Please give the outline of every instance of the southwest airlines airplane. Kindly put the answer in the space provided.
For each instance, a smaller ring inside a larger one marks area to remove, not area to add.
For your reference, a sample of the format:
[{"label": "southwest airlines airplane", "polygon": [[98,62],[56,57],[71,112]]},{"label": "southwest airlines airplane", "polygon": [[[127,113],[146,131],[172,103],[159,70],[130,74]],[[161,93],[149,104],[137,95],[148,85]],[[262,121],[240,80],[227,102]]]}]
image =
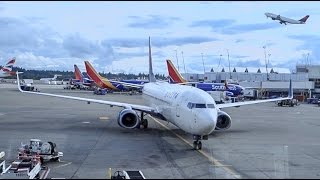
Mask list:
[{"label": "southwest airlines airplane", "polygon": [[243,95],[243,91],[244,89],[242,86],[233,84],[219,83],[208,83],[202,82],[204,83],[198,82],[186,82],[188,81],[184,79],[177,69],[176,69],[171,60],[166,60],[167,64],[168,71],[169,75],[170,82],[175,83],[186,84],[190,84],[193,86],[203,90],[207,92],[216,91],[226,91],[231,92],[232,96],[234,96]]},{"label": "southwest airlines airplane", "polygon": [[[101,88],[105,88],[118,91],[127,91],[131,88],[140,88],[142,87],[138,85],[144,85],[142,84],[147,83],[150,81],[134,80],[128,80],[116,81],[112,81],[99,75],[98,73],[93,67],[89,61],[85,61],[85,63],[86,71],[88,75],[97,85],[97,86]],[[120,83],[121,82],[123,83]]]},{"label": "southwest airlines airplane", "polygon": [[280,25],[281,24],[283,24],[287,25],[287,23],[292,24],[305,24],[307,20],[309,17],[309,15],[307,15],[301,19],[300,20],[296,20],[285,17],[271,13],[265,13],[265,14],[267,18],[269,17],[273,20],[279,20]]},{"label": "southwest airlines airplane", "polygon": [[86,86],[90,87],[94,85],[94,81],[91,79],[82,74],[80,70],[79,69],[75,63],[74,65],[74,71],[75,79],[72,79],[72,82],[78,85],[82,86]]},{"label": "southwest airlines airplane", "polygon": [[12,71],[12,68],[14,64],[16,59],[14,58],[12,58],[6,65],[1,68],[0,69],[0,75],[1,79],[3,77],[8,77],[16,74],[15,73],[15,72]]},{"label": "southwest airlines airplane", "polygon": [[230,128],[231,124],[231,117],[225,112],[220,109],[224,108],[245,105],[259,103],[290,99],[293,97],[291,80],[290,83],[288,97],[272,99],[222,104],[216,104],[212,97],[207,92],[192,86],[188,86],[177,84],[172,84],[165,82],[156,81],[152,68],[152,61],[150,41],[150,36],[149,39],[149,83],[141,84],[143,97],[147,105],[141,105],[126,103],[85,98],[47,93],[24,91],[20,88],[19,77],[19,72],[17,72],[17,77],[18,87],[21,92],[37,95],[56,97],[81,101],[89,103],[97,103],[112,106],[122,107],[117,120],[120,127],[131,129],[136,128],[140,128],[141,124],[146,129],[148,125],[148,121],[143,118],[145,113],[162,120],[169,122],[186,132],[193,135],[194,140],[193,145],[194,149],[202,149],[202,145],[201,140],[207,140],[209,135],[215,130],[224,130]]}]

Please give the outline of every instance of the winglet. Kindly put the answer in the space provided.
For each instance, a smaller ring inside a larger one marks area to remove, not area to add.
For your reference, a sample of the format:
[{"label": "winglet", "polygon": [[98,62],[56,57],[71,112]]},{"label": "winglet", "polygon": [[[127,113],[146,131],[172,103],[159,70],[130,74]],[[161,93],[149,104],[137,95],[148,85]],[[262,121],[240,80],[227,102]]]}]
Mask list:
[{"label": "winglet", "polygon": [[290,99],[293,99],[293,93],[292,80],[290,79],[289,85],[289,89],[288,96]]},{"label": "winglet", "polygon": [[22,72],[17,72],[19,71],[16,72],[17,78],[17,82],[19,91],[24,92],[21,88],[20,84],[19,75],[20,74],[24,73]]},{"label": "winglet", "polygon": [[151,48],[151,44],[150,35],[149,37],[149,82],[156,82],[155,75],[154,77],[152,66],[152,61]]}]

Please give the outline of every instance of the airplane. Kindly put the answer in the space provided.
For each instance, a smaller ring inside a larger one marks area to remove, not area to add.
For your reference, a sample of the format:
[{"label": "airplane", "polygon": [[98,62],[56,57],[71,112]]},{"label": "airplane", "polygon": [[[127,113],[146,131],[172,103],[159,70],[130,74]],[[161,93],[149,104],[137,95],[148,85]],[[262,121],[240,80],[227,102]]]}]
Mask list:
[{"label": "airplane", "polygon": [[12,68],[15,62],[16,58],[15,57],[9,60],[9,61],[5,66],[1,67],[0,68],[0,77],[8,77],[16,74],[14,73],[16,72],[12,71]]},{"label": "airplane", "polygon": [[76,85],[81,86],[87,86],[89,87],[94,86],[94,81],[88,76],[86,75],[88,74],[82,73],[81,72],[77,65],[75,63],[74,65],[74,69],[75,79],[72,79],[71,82]]},{"label": "airplane", "polygon": [[[95,69],[93,67],[89,61],[84,61],[85,63],[86,70],[89,77],[95,82],[97,86],[101,88],[105,88],[117,91],[127,91],[133,89],[131,88],[141,89],[141,86],[138,86],[149,82],[150,81],[136,80],[130,80],[114,81],[110,80],[99,75]],[[121,82],[123,83],[118,83]]]},{"label": "airplane", "polygon": [[[209,135],[215,130],[222,130],[229,129],[231,125],[231,117],[225,112],[220,109],[225,108],[251,104],[270,102],[282,100],[293,99],[292,83],[290,79],[288,97],[252,101],[221,104],[216,104],[212,97],[207,92],[192,86],[187,86],[179,84],[172,84],[165,82],[157,81],[153,72],[150,36],[149,38],[149,83],[142,84],[142,95],[143,99],[147,105],[141,105],[119,102],[94,99],[79,97],[46,93],[38,92],[24,91],[20,88],[19,75],[22,72],[17,72],[18,89],[23,93],[46,96],[83,101],[89,104],[94,103],[108,105],[111,107],[115,106],[123,108],[119,113],[117,120],[119,126],[124,128],[131,129],[143,127],[144,128],[148,128],[148,120],[144,119],[144,115],[148,114],[154,117],[171,123],[185,132],[193,135],[193,149],[198,150],[202,149],[202,145],[201,140],[207,140]],[[140,112],[140,116],[138,115],[137,111]]]},{"label": "airplane", "polygon": [[307,20],[309,17],[309,15],[307,15],[301,19],[300,20],[296,20],[288,18],[278,15],[271,13],[265,13],[266,17],[269,18],[269,17],[273,20],[279,20],[280,25],[281,24],[283,24],[287,25],[287,23],[292,24],[305,24]]},{"label": "airplane", "polygon": [[41,78],[40,81],[50,84],[51,84],[51,81],[55,81],[56,80],[58,76],[62,76],[60,75],[55,74],[53,78]]},{"label": "airplane", "polygon": [[195,82],[186,82],[188,81],[184,79],[177,69],[176,69],[171,60],[166,60],[167,64],[167,67],[169,75],[169,79],[171,83],[190,84],[193,86],[203,90],[209,93],[213,91],[226,91],[231,93],[226,93],[227,96],[234,96],[243,95],[243,91],[244,89],[242,86],[233,84],[227,84],[227,82],[223,83],[215,83]]}]

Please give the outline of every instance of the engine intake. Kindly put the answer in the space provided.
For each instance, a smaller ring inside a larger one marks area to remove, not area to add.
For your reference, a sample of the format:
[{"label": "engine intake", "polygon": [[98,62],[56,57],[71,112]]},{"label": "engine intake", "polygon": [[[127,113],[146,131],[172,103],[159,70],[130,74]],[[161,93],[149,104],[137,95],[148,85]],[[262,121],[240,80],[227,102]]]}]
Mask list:
[{"label": "engine intake", "polygon": [[218,114],[217,121],[216,125],[215,130],[225,130],[230,128],[231,126],[231,118],[227,113],[223,111],[219,111]]},{"label": "engine intake", "polygon": [[123,127],[124,128],[132,129],[138,127],[140,125],[140,121],[137,114],[134,110],[130,109],[125,109],[121,111],[120,112],[118,118],[118,122],[119,126]]}]

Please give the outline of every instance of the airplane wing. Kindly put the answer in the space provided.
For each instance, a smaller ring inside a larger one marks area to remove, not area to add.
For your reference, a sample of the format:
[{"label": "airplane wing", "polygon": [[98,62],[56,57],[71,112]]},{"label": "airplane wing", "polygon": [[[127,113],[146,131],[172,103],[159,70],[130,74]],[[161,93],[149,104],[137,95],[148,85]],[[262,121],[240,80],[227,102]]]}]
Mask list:
[{"label": "airplane wing", "polygon": [[277,98],[271,99],[261,100],[251,101],[241,102],[229,103],[221,104],[217,104],[216,107],[220,109],[221,108],[233,107],[245,105],[255,104],[267,102],[270,102],[283,100],[292,99],[292,97],[287,97],[283,98]]},{"label": "airplane wing", "polygon": [[136,110],[151,114],[156,114],[158,113],[156,109],[146,106],[133,104],[110,101],[100,100],[95,99],[85,98],[70,96],[61,95],[46,93],[37,92],[27,91],[22,90],[20,85],[19,74],[22,72],[16,72],[17,76],[18,88],[21,92],[26,93],[40,95],[46,96],[57,97],[67,99],[71,99],[80,101],[84,101],[90,103],[90,102],[95,103],[108,105],[113,106],[122,107],[124,108]]},{"label": "airplane wing", "polygon": [[261,100],[251,101],[241,102],[231,103],[221,104],[217,104],[216,107],[220,109],[221,108],[233,107],[245,105],[256,104],[260,103],[269,102],[285,100],[292,99],[293,97],[292,81],[290,79],[289,88],[288,97],[279,98],[269,99]]}]

